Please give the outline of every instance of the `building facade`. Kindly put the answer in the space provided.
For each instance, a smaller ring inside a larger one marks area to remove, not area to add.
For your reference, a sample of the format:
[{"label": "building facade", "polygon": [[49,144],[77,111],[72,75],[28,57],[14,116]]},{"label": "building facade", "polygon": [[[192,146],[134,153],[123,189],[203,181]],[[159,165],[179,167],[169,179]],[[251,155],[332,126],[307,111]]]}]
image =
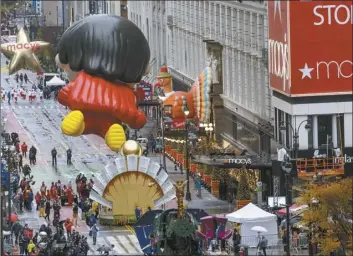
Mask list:
[{"label": "building facade", "polygon": [[[298,157],[309,158],[320,155],[332,156],[338,148],[343,155],[352,156],[352,34],[351,29],[352,23],[337,9],[351,9],[351,3],[343,1],[336,1],[333,7],[336,14],[333,20],[329,21],[329,13],[322,11],[332,3],[323,1],[315,1],[315,4],[308,2],[294,1],[269,2],[269,63],[270,81],[273,92],[272,100],[275,112],[275,139],[289,149],[298,148]],[[299,27],[295,24],[303,24]]]},{"label": "building facade", "polygon": [[156,58],[156,63],[152,70],[152,75],[156,76],[160,66],[165,63],[168,67],[174,78],[173,82],[182,84],[177,87],[189,87],[197,76],[206,67],[207,55],[205,40],[213,40],[223,45],[222,60],[223,72],[222,76],[223,88],[222,98],[226,112],[226,124],[221,132],[225,140],[260,155],[268,155],[270,151],[270,143],[273,130],[270,123],[272,115],[271,106],[271,91],[268,84],[267,67],[267,6],[263,1],[247,1],[242,3],[235,1],[133,1],[128,4],[128,17],[141,28],[149,41],[152,53],[152,58]]},{"label": "building facade", "polygon": [[121,3],[125,1],[121,1],[93,0],[85,0],[83,1],[75,0],[73,1],[67,1],[69,2],[69,6],[70,20],[71,23],[79,20],[86,16],[94,14],[108,14],[121,16]]},{"label": "building facade", "polygon": [[167,1],[128,1],[128,9],[127,7],[128,18],[136,24],[143,32],[145,36],[149,43],[151,52],[151,61],[150,59],[151,70],[150,77],[153,78],[158,75],[159,69],[162,65],[167,65],[167,55],[168,51],[167,46],[167,38],[166,15],[166,11]]},{"label": "building facade", "polygon": [[42,1],[44,20],[44,22],[45,26],[49,27],[54,26],[59,26],[63,23],[62,22],[60,19],[61,12],[60,14],[61,6],[61,1]]}]

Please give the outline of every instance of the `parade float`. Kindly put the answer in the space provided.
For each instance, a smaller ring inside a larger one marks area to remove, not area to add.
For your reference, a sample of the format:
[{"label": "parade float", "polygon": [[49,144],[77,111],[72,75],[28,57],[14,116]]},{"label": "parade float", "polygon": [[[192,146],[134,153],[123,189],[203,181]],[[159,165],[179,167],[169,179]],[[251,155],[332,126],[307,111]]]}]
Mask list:
[{"label": "parade float", "polygon": [[91,199],[98,202],[102,207],[100,214],[100,223],[107,225],[124,225],[131,224],[136,222],[136,208],[143,212],[141,215],[149,209],[157,208],[170,201],[175,198],[175,192],[172,181],[169,179],[168,175],[160,165],[149,158],[142,155],[142,147],[136,141],[128,140],[122,146],[120,152],[120,156],[115,160],[115,164],[108,164],[99,176],[94,176],[94,185],[93,190],[90,195]]},{"label": "parade float", "polygon": [[30,41],[28,36],[23,28],[21,28],[18,33],[16,38],[16,42],[10,42],[1,44],[1,51],[10,61],[8,68],[8,74],[11,75],[22,69],[26,69],[38,73],[43,71],[43,63],[48,63],[53,64],[50,66],[54,66],[54,57],[50,47],[50,43],[43,41]]},{"label": "parade float", "polygon": [[76,22],[65,31],[58,44],[58,53],[55,59],[58,66],[66,72],[70,83],[58,93],[58,102],[72,110],[64,119],[60,128],[66,136],[79,136],[87,134],[94,134],[104,138],[107,145],[112,151],[118,152],[126,140],[125,133],[125,128],[139,129],[143,127],[147,121],[145,114],[139,110],[136,104],[136,96],[133,89],[143,76],[149,73],[150,50],[147,40],[141,30],[132,22],[119,16],[103,15],[93,15]]},{"label": "parade float", "polygon": [[[164,95],[159,97],[163,102],[164,107],[172,119],[174,124],[178,122],[185,123],[185,118],[192,120],[198,123],[209,122],[211,113],[211,98],[210,93],[212,89],[212,71],[210,67],[206,67],[196,79],[195,83],[191,87],[190,92],[176,91],[173,90],[172,77],[167,68],[168,67],[162,66],[158,75],[156,86],[163,89]],[[184,109],[186,106],[189,111],[188,116],[185,116]]]}]

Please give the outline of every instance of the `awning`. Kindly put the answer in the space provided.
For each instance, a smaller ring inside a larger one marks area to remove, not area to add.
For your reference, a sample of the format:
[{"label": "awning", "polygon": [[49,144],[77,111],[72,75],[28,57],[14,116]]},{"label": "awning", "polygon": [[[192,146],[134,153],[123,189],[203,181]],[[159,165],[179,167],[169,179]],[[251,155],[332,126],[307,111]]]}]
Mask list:
[{"label": "awning", "polygon": [[248,156],[231,156],[231,155],[228,157],[224,155],[220,156],[215,155],[211,156],[201,155],[194,155],[193,160],[195,163],[204,164],[215,167],[227,169],[235,168],[239,169],[245,166],[248,169],[255,169],[270,168],[273,166],[270,164],[266,164],[260,161],[257,156],[250,155]]}]

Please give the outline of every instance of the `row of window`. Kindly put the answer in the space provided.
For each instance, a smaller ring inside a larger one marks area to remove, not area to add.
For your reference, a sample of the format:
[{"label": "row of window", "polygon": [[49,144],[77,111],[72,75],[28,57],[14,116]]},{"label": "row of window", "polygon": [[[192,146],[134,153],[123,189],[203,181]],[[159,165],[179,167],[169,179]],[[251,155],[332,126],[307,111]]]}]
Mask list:
[{"label": "row of window", "polygon": [[267,40],[267,21],[265,15],[265,8],[263,13],[258,13],[254,11],[245,9],[240,9],[209,1],[171,1],[167,3],[167,10],[170,10],[169,16],[173,16],[173,25],[204,37],[209,37],[227,45],[238,48],[245,51],[262,51]]},{"label": "row of window", "polygon": [[172,32],[168,39],[171,52],[170,65],[192,79],[195,79],[206,65],[205,59],[206,51],[206,46],[201,37],[178,28],[173,28]]},{"label": "row of window", "polygon": [[252,112],[264,117],[269,118],[271,117],[271,109],[270,100],[271,96],[269,87],[267,81],[267,74],[266,69],[262,60],[251,55],[237,50],[233,48],[227,47],[224,50],[224,77],[223,81],[224,95],[234,102],[245,107]]},{"label": "row of window", "polygon": [[[344,148],[344,114],[339,114],[333,115],[326,115],[308,116],[307,118],[310,125],[310,129],[308,130],[308,134],[307,149],[317,149],[322,150],[325,154],[325,150],[335,148]],[[292,136],[293,131],[290,126],[286,125],[286,129],[284,132],[280,130],[281,123],[283,122],[292,124],[293,120],[292,116],[276,108],[275,109],[275,139],[281,144],[290,149],[293,145]],[[303,124],[299,129],[305,129]],[[293,128],[298,129],[294,124]]]}]

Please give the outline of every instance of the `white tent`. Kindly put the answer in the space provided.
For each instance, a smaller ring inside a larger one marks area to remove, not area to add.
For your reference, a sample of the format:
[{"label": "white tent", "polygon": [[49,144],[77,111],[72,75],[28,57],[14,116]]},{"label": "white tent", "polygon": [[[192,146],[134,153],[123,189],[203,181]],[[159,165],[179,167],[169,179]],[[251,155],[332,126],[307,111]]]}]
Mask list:
[{"label": "white tent", "polygon": [[62,86],[66,85],[66,82],[62,80],[56,76],[54,76],[50,81],[46,82],[47,87],[48,86],[57,85],[62,85]]},{"label": "white tent", "polygon": [[242,240],[242,244],[245,244],[252,247],[257,246],[258,240],[258,232],[250,230],[253,226],[261,226],[267,229],[268,232],[259,234],[262,236],[263,235],[268,239],[268,245],[273,245],[277,244],[278,240],[277,215],[269,213],[265,211],[250,202],[249,204],[238,210],[232,213],[226,215],[227,220],[231,222],[241,223],[240,232]]}]

